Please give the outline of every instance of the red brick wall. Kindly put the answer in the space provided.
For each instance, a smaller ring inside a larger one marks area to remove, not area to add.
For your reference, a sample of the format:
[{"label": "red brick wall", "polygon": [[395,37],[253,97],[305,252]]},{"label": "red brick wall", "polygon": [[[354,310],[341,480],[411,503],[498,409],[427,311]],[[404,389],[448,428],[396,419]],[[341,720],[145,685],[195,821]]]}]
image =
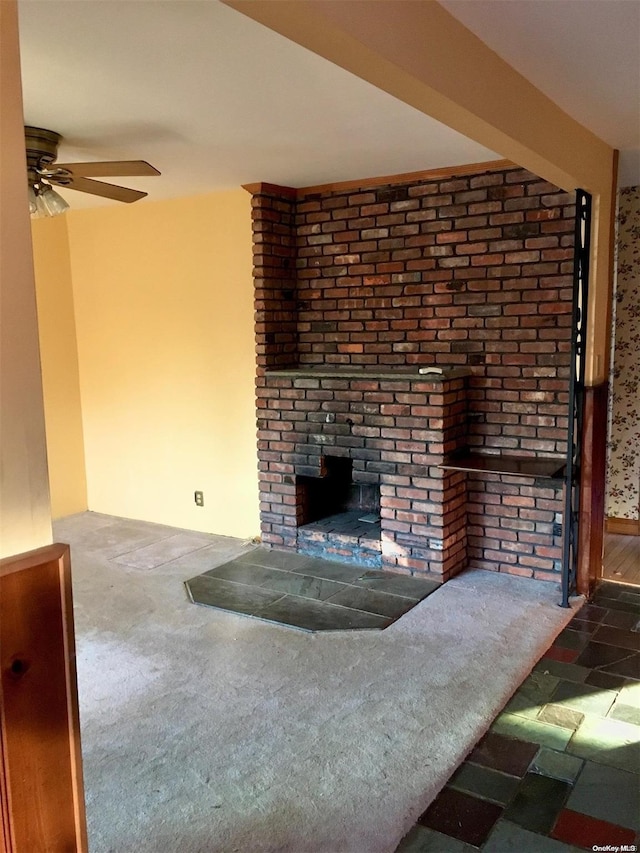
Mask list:
[{"label": "red brick wall", "polygon": [[475,369],[471,390],[471,445],[529,453],[564,454],[570,339],[574,198],[523,169],[509,170],[353,192],[330,192],[300,199],[296,211],[299,365],[325,364],[382,365],[430,364],[469,365]]},{"label": "red brick wall", "polygon": [[467,531],[468,541],[467,558],[470,567],[502,571],[528,577],[559,581],[562,542],[558,527],[563,511],[562,490],[551,486],[550,481],[536,483],[529,478],[503,477],[497,475],[469,476],[467,483]]},{"label": "red brick wall", "polygon": [[[330,436],[331,454],[352,456],[355,480],[380,483],[389,559],[397,568],[452,573],[460,563],[460,548],[473,565],[542,577],[557,577],[561,546],[552,524],[561,509],[558,490],[532,480],[445,473],[436,466],[444,458],[433,435],[429,451],[425,445],[425,413],[433,405],[432,394],[393,383],[366,390],[347,380],[287,379],[264,375],[267,369],[324,365],[370,367],[432,364],[468,366],[473,374],[467,381],[465,439],[472,449],[528,455],[565,455],[570,341],[574,198],[528,172],[514,168],[461,177],[295,197],[267,189],[254,196],[257,377],[261,498],[264,542],[295,549],[300,507],[294,478],[320,468],[323,436]],[[448,555],[433,555],[427,530],[439,513],[426,511],[428,485],[439,478],[440,518],[448,521],[439,531],[459,560],[450,571],[443,568]],[[336,414],[335,433],[326,425],[326,413]]]}]

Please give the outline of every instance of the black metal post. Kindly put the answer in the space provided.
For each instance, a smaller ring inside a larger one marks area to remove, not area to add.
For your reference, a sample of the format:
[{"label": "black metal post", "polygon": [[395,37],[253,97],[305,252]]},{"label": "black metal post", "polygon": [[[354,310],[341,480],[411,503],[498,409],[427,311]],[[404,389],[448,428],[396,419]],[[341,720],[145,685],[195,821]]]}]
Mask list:
[{"label": "black metal post", "polygon": [[579,529],[580,475],[581,460],[584,393],[584,380],[586,357],[586,333],[590,252],[591,210],[591,195],[578,188],[576,197],[572,323],[571,356],[569,394],[567,456],[565,479],[563,524],[562,587],[561,607],[569,608],[569,596],[576,591]]}]

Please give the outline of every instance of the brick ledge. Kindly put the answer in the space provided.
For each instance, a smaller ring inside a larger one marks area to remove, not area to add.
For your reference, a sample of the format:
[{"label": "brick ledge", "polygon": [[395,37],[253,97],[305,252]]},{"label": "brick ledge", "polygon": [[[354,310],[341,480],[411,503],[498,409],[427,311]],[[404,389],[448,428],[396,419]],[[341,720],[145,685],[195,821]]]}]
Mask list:
[{"label": "brick ledge", "polygon": [[375,378],[389,380],[407,381],[407,379],[424,383],[438,383],[466,377],[473,375],[473,371],[466,367],[443,368],[443,373],[424,374],[418,373],[418,367],[404,367],[366,366],[359,367],[349,366],[333,366],[323,365],[288,369],[266,369],[265,376],[304,378]]}]

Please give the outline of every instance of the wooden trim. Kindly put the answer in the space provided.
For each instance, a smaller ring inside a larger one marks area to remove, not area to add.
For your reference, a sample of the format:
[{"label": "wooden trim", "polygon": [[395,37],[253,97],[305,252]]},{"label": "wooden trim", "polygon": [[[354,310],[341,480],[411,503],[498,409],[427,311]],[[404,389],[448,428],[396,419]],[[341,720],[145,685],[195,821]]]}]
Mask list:
[{"label": "wooden trim", "polygon": [[609,236],[611,251],[611,261],[609,267],[609,286],[607,292],[605,338],[604,344],[603,363],[601,369],[596,372],[604,377],[608,376],[610,369],[611,350],[613,343],[613,302],[616,273],[616,254],[615,250],[616,236],[616,225],[618,209],[618,191],[617,187],[619,158],[619,151],[614,148],[613,157],[612,184],[612,195],[613,201],[611,205],[609,228]]},{"label": "wooden trim", "polygon": [[72,850],[76,853],[88,851],[82,774],[69,551],[68,546],[57,544],[0,560],[0,768],[3,814],[3,849],[9,853],[29,853],[36,850]]},{"label": "wooden trim", "polygon": [[6,748],[3,728],[0,724],[0,833],[0,853],[14,853],[15,849],[15,845],[11,822],[11,808],[8,785],[4,770],[6,763]]},{"label": "wooden trim", "polygon": [[608,383],[604,382],[596,386],[584,388],[584,399],[581,460],[578,558],[577,593],[589,596],[592,592],[597,581],[602,575],[603,566],[604,524],[605,519],[604,502],[606,471],[606,444]]},{"label": "wooden trim", "polygon": [[358,179],[297,188],[286,187],[265,182],[259,182],[242,185],[244,189],[253,195],[260,194],[278,195],[297,200],[303,199],[312,194],[321,194],[334,192],[357,191],[390,184],[399,184],[423,181],[436,181],[471,174],[479,174],[516,168],[518,165],[509,160],[498,160],[484,162],[445,167],[435,169]]},{"label": "wooden trim", "polygon": [[78,849],[77,853],[88,853],[88,843],[86,823],[79,709],[77,690],[77,677],[76,654],[71,575],[70,553],[69,546],[63,546],[64,552],[59,562],[59,576],[61,599],[62,618],[65,629],[63,636],[64,652],[66,666],[65,681],[67,704],[67,716],[72,785],[73,807]]},{"label": "wooden trim", "polygon": [[265,182],[258,182],[242,185],[242,188],[253,195],[260,194],[264,194],[282,196],[293,200],[297,199],[299,191],[294,188],[277,185]]},{"label": "wooden trim", "polygon": [[312,194],[321,193],[351,191],[357,191],[383,185],[407,183],[421,181],[433,181],[471,174],[502,170],[517,167],[511,160],[498,160],[485,162],[446,167],[435,169],[390,175],[365,178],[355,180],[329,183],[321,185],[302,187],[297,190],[298,198]]},{"label": "wooden trim", "polygon": [[68,549],[68,546],[60,544],[52,544],[21,554],[0,559],[0,578],[13,573],[34,567],[43,563],[63,559],[65,553]]},{"label": "wooden trim", "polygon": [[610,517],[606,517],[605,529],[606,533],[622,535],[640,536],[640,518],[639,520]]}]

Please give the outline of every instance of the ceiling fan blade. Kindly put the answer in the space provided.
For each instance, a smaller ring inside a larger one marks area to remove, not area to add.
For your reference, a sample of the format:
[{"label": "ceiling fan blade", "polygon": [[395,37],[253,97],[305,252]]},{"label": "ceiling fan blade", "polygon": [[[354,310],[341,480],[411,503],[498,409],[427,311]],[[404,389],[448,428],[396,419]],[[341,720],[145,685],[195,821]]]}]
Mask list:
[{"label": "ceiling fan blade", "polygon": [[127,203],[132,203],[148,195],[146,192],[136,190],[98,181],[91,180],[83,177],[77,177],[74,176],[58,181],[53,178],[47,178],[51,183],[64,188],[68,188],[111,199]]},{"label": "ceiling fan blade", "polygon": [[134,161],[113,161],[78,163],[57,163],[51,168],[59,168],[71,171],[75,176],[88,177],[110,177],[115,176],[119,177],[132,176],[156,176],[161,174],[157,169],[145,161],[136,160]]}]

